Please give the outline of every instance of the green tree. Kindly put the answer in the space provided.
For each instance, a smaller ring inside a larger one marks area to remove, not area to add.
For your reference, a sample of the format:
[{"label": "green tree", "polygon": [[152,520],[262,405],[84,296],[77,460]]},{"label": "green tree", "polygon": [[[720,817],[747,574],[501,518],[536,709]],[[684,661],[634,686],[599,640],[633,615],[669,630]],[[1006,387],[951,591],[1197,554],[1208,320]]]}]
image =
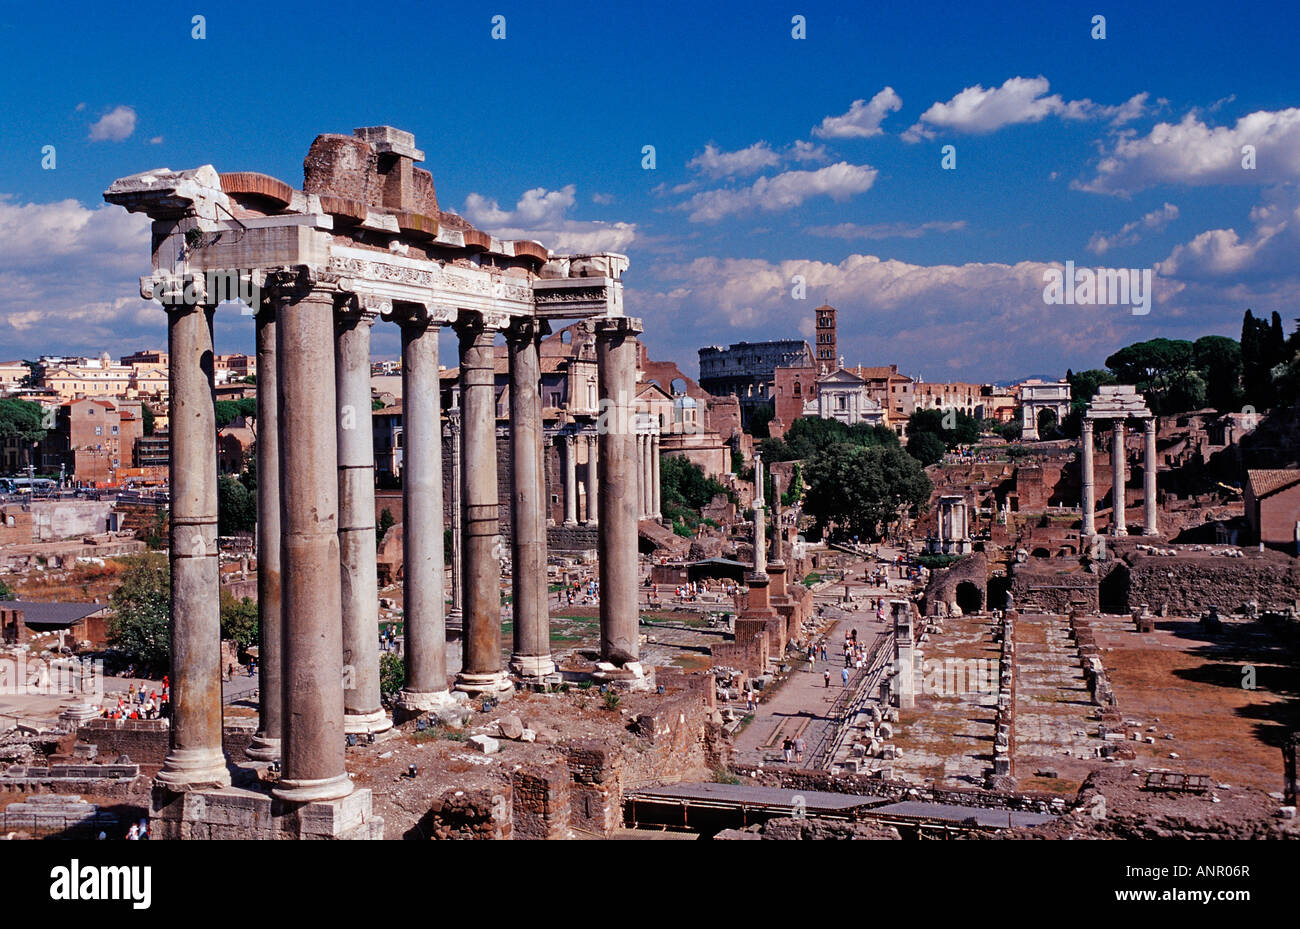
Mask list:
[{"label": "green tree", "polygon": [[1206,387],[1206,402],[1220,412],[1238,411],[1244,402],[1241,384],[1242,372],[1242,349],[1238,341],[1223,336],[1212,335],[1199,338],[1193,344],[1193,362],[1202,373]]},{"label": "green tree", "polygon": [[405,670],[403,658],[392,652],[383,652],[380,656],[380,683],[381,693],[386,697],[390,697],[401,691],[405,682]]},{"label": "green tree", "polygon": [[148,403],[142,403],[141,408],[142,417],[143,435],[148,436],[154,436],[156,420],[156,415]]},{"label": "green tree", "polygon": [[709,503],[716,494],[726,494],[726,487],[717,481],[706,476],[701,468],[693,463],[684,455],[666,456],[660,457],[660,479],[662,500],[666,503],[672,503],[698,510]]},{"label": "green tree", "polygon": [[119,586],[109,597],[113,612],[107,630],[109,644],[134,662],[156,673],[163,673],[170,668],[170,574],[167,556],[155,553],[147,553],[129,558]]},{"label": "green tree", "polygon": [[923,432],[931,433],[943,441],[946,448],[950,449],[962,444],[975,444],[980,438],[980,422],[973,417],[961,411],[951,410],[928,409],[915,411],[909,418],[907,430],[910,436]]},{"label": "green tree", "polygon": [[256,525],[256,499],[240,481],[228,475],[222,475],[218,480],[218,533],[223,536],[254,532]]},{"label": "green tree", "polygon": [[1106,364],[1119,383],[1133,385],[1145,396],[1148,404],[1156,414],[1171,414],[1185,412],[1203,404],[1205,400],[1205,385],[1196,369],[1193,343],[1189,341],[1157,338],[1124,347],[1106,359]]},{"label": "green tree", "polygon": [[0,580],[0,601],[7,601],[16,599],[13,589],[6,583],[2,580]]},{"label": "green tree", "polygon": [[878,446],[864,447],[841,443],[821,452],[807,464],[807,488],[804,507],[823,531],[833,525],[843,534],[878,539],[884,528],[906,514],[915,514],[928,501],[932,486],[917,460],[896,446]]},{"label": "green tree", "polygon": [[0,399],[0,440],[18,441],[25,449],[28,460],[31,464],[32,445],[45,437],[47,431],[43,426],[44,415],[42,407],[36,403],[14,398]]},{"label": "green tree", "polygon": [[392,512],[386,507],[381,511],[377,526],[377,547],[382,545],[384,539],[388,531],[396,522]]},{"label": "green tree", "polygon": [[907,453],[917,460],[923,467],[935,464],[941,461],[947,449],[943,440],[933,433],[924,431],[910,434],[906,448]]},{"label": "green tree", "polygon": [[259,637],[259,617],[257,603],[248,597],[237,598],[227,590],[223,589],[220,596],[220,610],[221,638],[234,640],[242,652],[257,644]]}]

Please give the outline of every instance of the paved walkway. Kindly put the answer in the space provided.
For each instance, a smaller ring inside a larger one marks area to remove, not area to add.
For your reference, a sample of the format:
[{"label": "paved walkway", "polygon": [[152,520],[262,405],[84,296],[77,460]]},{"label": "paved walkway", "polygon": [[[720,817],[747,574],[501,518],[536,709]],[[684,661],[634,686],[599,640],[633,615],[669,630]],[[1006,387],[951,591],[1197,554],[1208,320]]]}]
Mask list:
[{"label": "paved walkway", "polygon": [[[816,604],[826,606],[825,615],[833,620],[826,634],[828,661],[821,661],[820,651],[812,671],[807,661],[793,656],[787,660],[795,669],[779,689],[758,704],[753,719],[735,739],[735,760],[741,763],[782,762],[782,743],[785,737],[800,734],[806,743],[803,766],[809,766],[811,754],[821,739],[836,724],[827,714],[842,691],[843,647],[844,635],[856,628],[858,638],[868,649],[878,634],[891,627],[892,620],[880,621],[867,598],[899,596],[908,583],[897,578],[896,569],[889,569],[893,591],[863,581],[864,571],[874,571],[878,562],[854,561],[849,570],[849,587],[859,606],[857,611],[843,610],[840,604],[844,591],[844,583],[833,584],[816,594]],[[824,671],[831,670],[831,685],[826,687]],[[882,547],[881,554],[892,559],[895,553]]]}]

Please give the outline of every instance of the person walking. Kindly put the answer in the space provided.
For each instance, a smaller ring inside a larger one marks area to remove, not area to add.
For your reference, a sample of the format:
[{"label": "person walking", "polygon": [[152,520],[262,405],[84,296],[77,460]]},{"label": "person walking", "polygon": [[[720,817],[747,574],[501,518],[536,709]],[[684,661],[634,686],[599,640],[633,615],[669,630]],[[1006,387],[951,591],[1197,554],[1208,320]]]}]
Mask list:
[{"label": "person walking", "polygon": [[794,741],[795,762],[802,763],[806,746],[802,736],[796,736]]},{"label": "person walking", "polygon": [[786,763],[790,763],[792,760],[794,745],[793,741],[788,737],[786,737],[783,742],[783,755]]},{"label": "person walking", "polygon": [[825,687],[829,688],[831,677],[831,672],[828,667],[824,672]]},{"label": "person walking", "polygon": [[850,677],[850,673],[848,668],[846,665],[841,671],[842,686],[848,687],[847,686]]}]

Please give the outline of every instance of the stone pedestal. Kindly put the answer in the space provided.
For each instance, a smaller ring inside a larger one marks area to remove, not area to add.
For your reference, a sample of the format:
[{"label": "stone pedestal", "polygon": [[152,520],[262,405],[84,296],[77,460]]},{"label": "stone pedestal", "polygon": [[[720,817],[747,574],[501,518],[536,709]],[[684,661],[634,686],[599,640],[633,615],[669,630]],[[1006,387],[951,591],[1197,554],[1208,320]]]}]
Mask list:
[{"label": "stone pedestal", "polygon": [[285,839],[376,840],[384,838],[384,820],[373,813],[372,796],[370,789],[360,789],[343,798],[299,803],[284,801],[261,789],[229,787],[178,793],[155,786],[151,797],[150,828],[152,838],[167,840],[262,840]]}]

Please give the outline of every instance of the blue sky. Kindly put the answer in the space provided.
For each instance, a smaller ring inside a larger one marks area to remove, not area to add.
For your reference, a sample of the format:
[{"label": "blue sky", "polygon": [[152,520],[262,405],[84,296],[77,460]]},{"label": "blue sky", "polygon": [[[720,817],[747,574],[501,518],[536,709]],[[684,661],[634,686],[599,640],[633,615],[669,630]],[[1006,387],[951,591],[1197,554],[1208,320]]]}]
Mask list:
[{"label": "blue sky", "polygon": [[[442,204],[493,233],[537,239],[558,252],[606,247],[629,254],[627,308],[645,319],[649,349],[692,370],[699,345],[811,334],[812,307],[827,301],[840,308],[841,351],[850,363],[894,363],[927,379],[997,380],[1099,365],[1117,347],[1137,339],[1238,333],[1243,309],[1300,316],[1300,71],[1294,63],[1295,10],[1279,4],[1006,4],[848,5],[816,4],[366,4],[6,4],[0,8],[0,357],[130,350],[164,343],[162,312],[140,301],[133,281],[148,270],[148,225],[101,200],[112,179],[156,167],[263,171],[300,186],[302,158],[315,134],[388,123],[414,132]],[[1116,306],[1047,306],[1042,298],[1044,268],[1070,260],[1080,266],[1155,269],[1155,303],[1145,317]],[[250,321],[230,311],[219,317],[219,351],[252,348]],[[395,355],[397,335],[380,327],[375,353]],[[956,146],[956,170],[941,169],[941,146]],[[1256,169],[1241,167],[1241,145],[1256,146]],[[191,39],[193,14],[206,16],[206,39]],[[806,301],[791,298],[793,275],[807,279]],[[655,145],[656,169],[643,170],[642,146]],[[493,15],[505,16],[506,39],[491,38]],[[1095,14],[1105,15],[1106,39],[1091,38]],[[807,39],[792,38],[794,15],[805,17]],[[55,146],[55,169],[41,168],[45,145]]]}]

